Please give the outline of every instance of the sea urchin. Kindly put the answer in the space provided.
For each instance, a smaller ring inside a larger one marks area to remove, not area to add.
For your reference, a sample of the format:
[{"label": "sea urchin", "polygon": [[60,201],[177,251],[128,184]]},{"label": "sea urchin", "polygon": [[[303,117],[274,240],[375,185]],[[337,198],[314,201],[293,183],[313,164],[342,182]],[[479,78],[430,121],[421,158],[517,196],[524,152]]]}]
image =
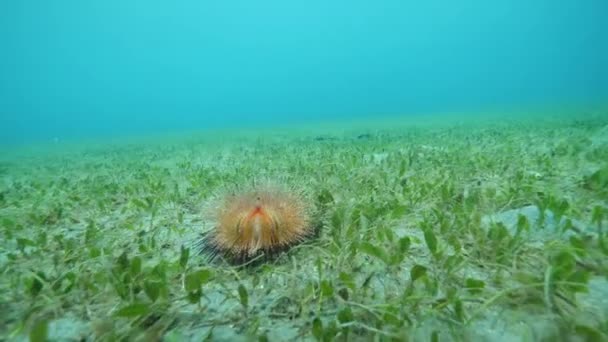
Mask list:
[{"label": "sea urchin", "polygon": [[209,255],[212,259],[219,255],[232,262],[246,262],[259,255],[272,256],[302,241],[313,233],[311,214],[311,208],[303,197],[295,191],[288,191],[280,187],[265,185],[242,192],[236,192],[228,195],[220,196],[208,212],[208,216],[213,222],[213,229],[203,234],[199,244],[203,253]]}]

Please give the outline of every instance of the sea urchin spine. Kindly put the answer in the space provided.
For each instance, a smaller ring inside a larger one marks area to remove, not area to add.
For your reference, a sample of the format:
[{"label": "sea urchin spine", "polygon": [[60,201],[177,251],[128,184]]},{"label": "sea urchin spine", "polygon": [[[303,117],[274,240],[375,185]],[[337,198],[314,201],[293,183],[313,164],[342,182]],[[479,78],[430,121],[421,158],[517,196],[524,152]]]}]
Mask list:
[{"label": "sea urchin spine", "polygon": [[214,229],[204,234],[200,243],[203,252],[213,257],[220,255],[233,262],[245,262],[261,254],[271,256],[292,246],[302,241],[313,232],[310,215],[310,208],[302,197],[292,192],[274,187],[261,187],[245,192],[222,197],[209,214],[214,222]]}]

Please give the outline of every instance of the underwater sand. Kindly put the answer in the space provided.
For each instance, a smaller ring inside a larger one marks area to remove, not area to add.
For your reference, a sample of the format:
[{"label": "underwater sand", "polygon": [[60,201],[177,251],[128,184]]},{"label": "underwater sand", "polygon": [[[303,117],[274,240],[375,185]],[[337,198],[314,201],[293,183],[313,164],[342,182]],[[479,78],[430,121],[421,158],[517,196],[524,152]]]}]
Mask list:
[{"label": "underwater sand", "polygon": [[[604,233],[608,215],[608,116],[606,112],[498,120],[470,117],[458,120],[401,120],[293,128],[138,139],[119,142],[55,143],[45,146],[14,148],[0,156],[0,340],[79,340],[250,341],[323,340],[354,341],[391,340],[424,341],[599,341],[608,339],[608,240]],[[229,185],[250,183],[257,179],[278,179],[301,186],[313,194],[324,225],[320,236],[261,266],[244,269],[221,263],[208,264],[196,251],[184,249],[209,227],[200,209],[211,195]]]}]

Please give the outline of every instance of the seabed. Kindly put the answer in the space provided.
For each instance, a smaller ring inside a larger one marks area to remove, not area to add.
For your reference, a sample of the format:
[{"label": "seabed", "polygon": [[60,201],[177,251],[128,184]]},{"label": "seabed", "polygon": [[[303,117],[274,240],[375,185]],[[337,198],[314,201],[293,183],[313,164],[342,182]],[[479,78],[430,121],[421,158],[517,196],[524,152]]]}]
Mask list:
[{"label": "seabed", "polygon": [[[47,146],[6,148],[0,159],[0,340],[210,341],[608,341],[608,228],[608,110],[557,115],[547,114],[514,116],[510,118],[453,116],[449,119],[410,118],[317,126],[243,130],[113,142],[54,142]],[[209,226],[201,207],[214,193],[234,184],[248,184],[262,177],[297,184],[312,194],[322,227],[320,236],[256,267],[235,267],[223,262],[209,263],[188,246]]]}]

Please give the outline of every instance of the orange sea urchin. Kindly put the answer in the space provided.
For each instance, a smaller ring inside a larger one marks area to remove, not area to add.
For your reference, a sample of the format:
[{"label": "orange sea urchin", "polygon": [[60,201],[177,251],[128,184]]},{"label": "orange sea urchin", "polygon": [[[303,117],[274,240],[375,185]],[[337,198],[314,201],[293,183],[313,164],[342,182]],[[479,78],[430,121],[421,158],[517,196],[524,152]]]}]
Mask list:
[{"label": "orange sea urchin", "polygon": [[214,222],[214,229],[204,234],[199,244],[203,253],[209,254],[212,258],[220,255],[233,262],[245,262],[261,254],[271,256],[300,242],[313,233],[310,208],[304,198],[295,192],[285,190],[275,186],[262,186],[240,193],[236,193],[221,197],[210,209],[209,216]]}]

